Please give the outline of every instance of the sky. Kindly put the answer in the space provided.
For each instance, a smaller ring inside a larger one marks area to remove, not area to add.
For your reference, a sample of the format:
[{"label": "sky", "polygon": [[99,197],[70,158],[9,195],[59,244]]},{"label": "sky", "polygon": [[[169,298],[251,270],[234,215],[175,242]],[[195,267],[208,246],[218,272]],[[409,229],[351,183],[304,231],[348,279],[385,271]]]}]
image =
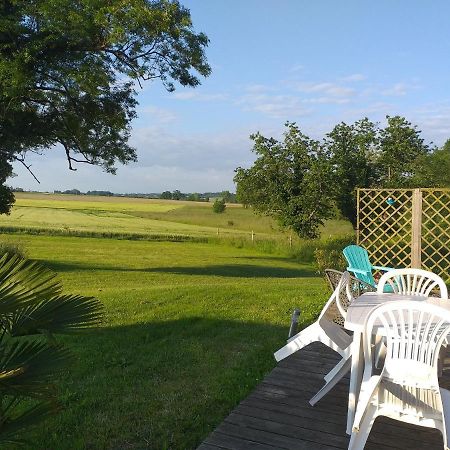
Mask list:
[{"label": "sky", "polygon": [[89,190],[107,190],[118,193],[147,193],[178,189],[184,192],[235,191],[233,177],[236,166],[249,167],[254,159],[250,135],[255,132],[281,139],[286,121],[296,122],[305,134],[319,140],[340,121],[351,123],[364,117],[383,123],[386,115],[402,115],[418,126],[426,140],[440,146],[450,137],[450,34],[448,30],[450,2],[443,0],[428,2],[420,0],[227,0],[180,0],[190,10],[195,30],[205,32],[211,41],[205,52],[213,73],[196,89],[177,86],[176,92],[168,93],[158,81],[148,82],[138,94],[138,118],[134,121],[130,143],[138,150],[138,163],[118,167],[117,175],[106,174],[98,167],[79,165],[77,172],[70,172],[61,149],[49,149],[44,156],[30,156],[32,169],[40,180],[40,185],[21,167],[15,166],[16,177],[9,180],[11,186],[44,191],[72,189]]}]

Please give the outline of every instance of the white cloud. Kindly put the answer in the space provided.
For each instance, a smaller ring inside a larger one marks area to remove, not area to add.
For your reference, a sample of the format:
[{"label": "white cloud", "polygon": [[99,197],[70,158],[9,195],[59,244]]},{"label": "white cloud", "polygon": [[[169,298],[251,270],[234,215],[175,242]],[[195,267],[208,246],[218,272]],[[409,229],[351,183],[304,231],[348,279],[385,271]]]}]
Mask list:
[{"label": "white cloud", "polygon": [[355,95],[355,89],[344,86],[339,85],[335,83],[327,82],[316,83],[312,82],[302,82],[297,84],[296,89],[301,92],[308,93],[319,93],[334,97],[346,97]]},{"label": "white cloud", "polygon": [[149,117],[158,123],[162,124],[166,124],[174,122],[178,118],[175,112],[168,109],[158,107],[149,105],[144,107],[138,107],[137,110],[138,117],[142,119],[146,119]]},{"label": "white cloud", "polygon": [[273,118],[286,120],[287,119],[294,119],[299,116],[303,116],[310,113],[310,109],[305,106],[300,98],[294,96],[286,95],[248,94],[241,97],[236,103],[236,104],[241,106],[245,111],[253,111],[258,112]]},{"label": "white cloud", "polygon": [[222,132],[182,133],[175,128],[157,125],[150,127],[134,127],[130,144],[137,148],[138,162],[125,166],[117,165],[117,176],[104,173],[100,168],[78,163],[76,172],[72,172],[67,169],[67,162],[61,149],[51,150],[41,157],[30,154],[29,162],[42,184],[39,184],[20,166],[16,164],[15,171],[18,176],[7,181],[10,185],[27,189],[48,190],[77,188],[84,191],[91,190],[109,190],[115,192],[160,192],[165,189],[180,189],[187,192],[200,191],[213,191],[223,189],[234,189],[233,181],[234,169],[239,166],[249,166],[255,157],[251,152],[252,143],[248,136],[258,128],[252,126],[234,129],[232,134],[229,130]]},{"label": "white cloud", "polygon": [[294,73],[301,72],[305,69],[305,66],[301,64],[294,64],[289,70],[290,73]]},{"label": "white cloud", "polygon": [[222,101],[228,99],[228,95],[223,93],[211,94],[207,94],[196,91],[187,91],[185,92],[178,92],[171,95],[171,99],[172,98],[179,100],[186,100],[203,101],[207,102],[212,101]]},{"label": "white cloud", "polygon": [[414,84],[403,82],[400,82],[396,83],[392,86],[388,88],[381,91],[382,95],[389,96],[404,96],[410,91],[415,90],[419,88],[419,84]]},{"label": "white cloud", "polygon": [[322,96],[324,97],[319,97],[307,98],[303,100],[304,103],[317,104],[345,104],[350,103],[351,99],[349,98],[342,97]]},{"label": "white cloud", "polygon": [[270,87],[266,85],[262,84],[252,84],[245,86],[244,89],[246,92],[253,93],[262,93],[270,91],[273,91],[273,87]]},{"label": "white cloud", "polygon": [[341,78],[340,80],[344,82],[354,82],[363,81],[367,79],[368,78],[364,75],[359,73],[355,73]]}]

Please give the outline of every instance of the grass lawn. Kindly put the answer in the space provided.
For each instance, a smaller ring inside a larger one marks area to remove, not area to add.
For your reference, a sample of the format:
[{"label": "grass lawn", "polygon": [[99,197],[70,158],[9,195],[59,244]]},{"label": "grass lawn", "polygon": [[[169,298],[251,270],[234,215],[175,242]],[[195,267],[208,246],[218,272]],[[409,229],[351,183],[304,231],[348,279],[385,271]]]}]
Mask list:
[{"label": "grass lawn", "polygon": [[299,264],[280,256],[263,254],[256,250],[215,244],[132,241],[47,236],[3,235],[0,240],[22,243],[31,258],[39,260],[58,272],[68,292],[97,296],[105,305],[106,319],[102,327],[88,334],[63,338],[76,355],[76,363],[58,382],[63,412],[33,430],[30,450],[119,449],[193,449],[259,381],[274,365],[272,354],[285,341],[292,308],[302,306],[304,322],[309,320],[327,298],[325,283],[314,272],[311,266]]}]

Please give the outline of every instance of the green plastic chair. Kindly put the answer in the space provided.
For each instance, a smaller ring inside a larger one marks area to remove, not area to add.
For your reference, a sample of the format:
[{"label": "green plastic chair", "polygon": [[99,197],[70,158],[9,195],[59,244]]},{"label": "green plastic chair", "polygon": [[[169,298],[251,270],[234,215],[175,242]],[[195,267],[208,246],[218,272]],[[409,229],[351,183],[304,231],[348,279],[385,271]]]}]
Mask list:
[{"label": "green plastic chair", "polygon": [[[344,256],[348,263],[347,270],[355,275],[355,277],[364,282],[376,287],[376,283],[372,273],[374,269],[386,272],[394,269],[388,267],[374,266],[370,263],[367,250],[357,245],[351,245],[346,247],[343,251]],[[392,288],[387,284],[384,292],[392,292]]]}]

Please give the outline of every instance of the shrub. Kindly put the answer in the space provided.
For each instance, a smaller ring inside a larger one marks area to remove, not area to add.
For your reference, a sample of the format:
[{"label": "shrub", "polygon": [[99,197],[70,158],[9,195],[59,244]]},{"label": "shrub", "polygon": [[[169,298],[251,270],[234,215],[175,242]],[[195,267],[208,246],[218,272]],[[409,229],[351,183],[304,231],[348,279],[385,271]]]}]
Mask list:
[{"label": "shrub", "polygon": [[6,254],[10,254],[8,255],[11,256],[15,255],[22,258],[26,258],[26,253],[23,247],[19,244],[4,242],[0,242],[0,258]]},{"label": "shrub", "polygon": [[329,268],[342,271],[346,268],[347,264],[342,252],[347,245],[354,243],[354,237],[350,236],[325,240],[321,247],[315,249],[314,254],[315,261],[317,268],[320,273],[323,273],[325,269]]},{"label": "shrub", "polygon": [[222,213],[225,211],[226,207],[226,205],[225,200],[221,199],[216,199],[213,205],[213,211],[216,213]]},{"label": "shrub", "polygon": [[234,225],[234,221],[230,220],[228,220],[227,224],[228,222],[228,226],[233,226]]}]

